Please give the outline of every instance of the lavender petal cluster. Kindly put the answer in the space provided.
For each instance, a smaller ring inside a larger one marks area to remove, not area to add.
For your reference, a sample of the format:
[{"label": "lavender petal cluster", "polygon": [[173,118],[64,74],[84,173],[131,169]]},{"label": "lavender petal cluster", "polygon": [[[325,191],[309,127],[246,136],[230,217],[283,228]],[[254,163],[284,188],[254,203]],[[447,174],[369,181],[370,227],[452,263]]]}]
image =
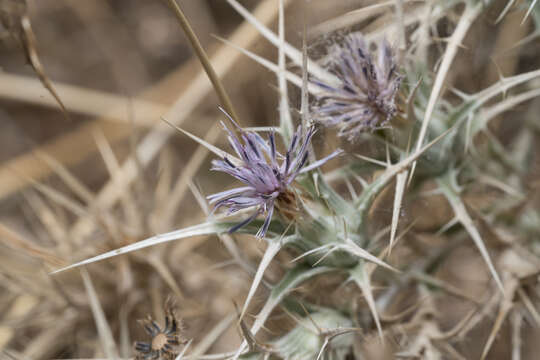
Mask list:
[{"label": "lavender petal cluster", "polygon": [[322,90],[316,95],[317,101],[312,113],[316,120],[327,126],[338,126],[340,135],[345,137],[349,140],[354,140],[361,131],[372,130],[383,126],[398,112],[395,100],[401,81],[402,77],[398,74],[396,60],[391,47],[386,40],[379,44],[375,60],[369,50],[368,46],[359,32],[348,34],[343,43],[335,46],[331,54],[329,67],[331,72],[341,81],[340,85],[329,84],[317,79],[312,81]]},{"label": "lavender petal cluster", "polygon": [[262,214],[266,215],[263,225],[255,235],[260,238],[264,237],[270,224],[275,208],[282,201],[290,202],[291,197],[295,198],[290,186],[298,175],[309,171],[322,165],[330,159],[340,154],[341,150],[336,151],[330,155],[307,166],[308,150],[315,128],[310,126],[304,134],[300,125],[292,138],[291,143],[283,156],[276,148],[275,132],[269,134],[268,140],[264,140],[258,133],[243,130],[235,123],[237,130],[240,134],[240,138],[222,123],[224,128],[228,135],[229,143],[239,158],[235,161],[225,156],[223,159],[213,160],[211,169],[226,173],[241,181],[245,185],[240,187],[214,194],[208,197],[210,203],[214,205],[214,212],[222,207],[228,208],[228,214],[232,214],[240,210],[248,208],[255,208],[254,212],[246,219],[232,227],[229,232],[234,232],[246,225]]}]

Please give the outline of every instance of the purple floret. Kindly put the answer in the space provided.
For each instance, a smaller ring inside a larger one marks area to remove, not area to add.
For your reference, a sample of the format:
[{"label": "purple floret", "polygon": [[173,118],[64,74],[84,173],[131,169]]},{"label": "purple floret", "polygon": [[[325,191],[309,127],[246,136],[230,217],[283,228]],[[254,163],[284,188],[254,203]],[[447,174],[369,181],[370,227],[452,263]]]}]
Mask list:
[{"label": "purple floret", "polygon": [[342,150],[336,151],[330,155],[305,167],[308,157],[308,148],[312,137],[315,131],[314,127],[310,127],[304,135],[300,126],[293,136],[289,148],[284,156],[276,150],[275,135],[272,131],[266,141],[257,133],[243,130],[235,124],[240,135],[240,139],[222,123],[225,130],[228,134],[229,143],[240,159],[235,161],[226,157],[222,159],[212,161],[212,170],[222,171],[241,181],[245,186],[225,191],[208,196],[210,203],[214,205],[214,211],[222,207],[228,208],[228,214],[232,214],[240,210],[253,207],[257,209],[249,217],[228,230],[231,233],[246,225],[262,214],[266,214],[265,221],[256,236],[262,238],[266,235],[274,210],[275,204],[280,197],[291,191],[290,186],[297,176],[320,166],[330,159],[338,155]]},{"label": "purple floret", "polygon": [[361,34],[357,32],[348,35],[340,46],[336,45],[330,57],[331,59],[330,69],[341,81],[341,85],[337,86],[316,79],[312,82],[322,90],[317,96],[317,104],[311,112],[315,119],[326,126],[338,126],[340,135],[352,140],[361,132],[378,128],[385,125],[397,112],[395,98],[401,82],[401,77],[397,72],[396,61],[389,43],[385,40],[378,46],[377,60],[374,60]]}]

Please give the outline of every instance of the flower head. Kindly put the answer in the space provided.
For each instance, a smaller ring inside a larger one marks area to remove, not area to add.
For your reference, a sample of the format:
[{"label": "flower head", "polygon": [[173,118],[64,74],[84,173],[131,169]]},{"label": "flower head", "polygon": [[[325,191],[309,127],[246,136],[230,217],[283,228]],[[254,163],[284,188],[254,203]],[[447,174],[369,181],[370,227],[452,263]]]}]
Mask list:
[{"label": "flower head", "polygon": [[287,152],[283,155],[279,153],[276,147],[275,134],[271,132],[267,142],[257,133],[243,130],[235,124],[240,134],[240,138],[223,124],[224,128],[228,134],[229,143],[240,159],[235,160],[227,157],[219,160],[214,160],[212,170],[222,171],[241,181],[245,186],[225,191],[209,196],[210,203],[214,204],[214,211],[222,207],[228,207],[228,215],[240,210],[252,207],[256,209],[248,218],[231,228],[229,232],[233,232],[253,221],[259,214],[266,214],[265,220],[256,237],[264,237],[268,228],[275,208],[285,211],[295,205],[295,196],[291,189],[291,184],[299,174],[304,173],[320,166],[331,158],[339,154],[342,150],[337,150],[332,154],[308,166],[304,166],[308,158],[308,148],[315,130],[311,126],[304,135],[300,126],[293,136]]},{"label": "flower head", "polygon": [[163,329],[149,316],[141,322],[145,330],[151,337],[151,342],[135,342],[135,349],[137,353],[136,360],[174,359],[178,353],[177,349],[179,345],[186,343],[181,339],[179,334],[182,329],[182,325],[177,318],[172,307],[170,305],[166,305],[165,327]]},{"label": "flower head", "polygon": [[340,79],[340,85],[329,84],[317,79],[313,81],[322,90],[317,96],[317,104],[314,108],[312,114],[316,120],[328,126],[339,126],[339,136],[346,136],[349,140],[353,140],[362,131],[375,129],[387,123],[397,112],[395,97],[401,82],[401,77],[397,72],[396,61],[389,43],[385,40],[378,46],[377,60],[374,60],[361,34],[357,32],[349,34],[341,45],[336,45],[331,56],[331,71]]}]

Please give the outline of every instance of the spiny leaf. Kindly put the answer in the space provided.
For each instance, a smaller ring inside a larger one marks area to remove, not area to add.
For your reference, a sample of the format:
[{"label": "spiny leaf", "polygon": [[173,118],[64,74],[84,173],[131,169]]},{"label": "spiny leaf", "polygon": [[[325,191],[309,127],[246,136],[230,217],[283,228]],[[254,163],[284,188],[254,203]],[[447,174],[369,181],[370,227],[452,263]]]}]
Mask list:
[{"label": "spiny leaf", "polygon": [[505,94],[509,90],[514,87],[521,84],[534,79],[540,76],[540,69],[520,74],[510,77],[503,77],[497,82],[485,89],[473,95],[471,101],[476,101],[475,109],[481,106],[494,97],[500,94]]},{"label": "spiny leaf", "polygon": [[[278,75],[281,75],[282,70],[276,65],[272,62],[246,49],[242,48],[227,40],[216,35],[216,38],[228,45],[239,51],[259,64]],[[286,70],[283,70],[283,76],[294,85],[301,89],[302,86],[302,79],[297,75]],[[309,92],[313,94],[320,93],[320,88],[310,83],[308,87]]]},{"label": "spiny leaf", "polygon": [[515,0],[509,0],[505,6],[505,7],[501,12],[497,19],[496,18],[495,24],[499,23],[504,17],[508,12],[512,6],[514,4]]},{"label": "spiny leaf", "polygon": [[481,116],[473,123],[473,129],[471,135],[472,139],[479,131],[487,129],[487,125],[491,119],[495,118],[498,115],[515,107],[521,103],[534,98],[540,96],[540,88],[536,88],[507,98],[502,101],[497,103],[481,112]]},{"label": "spiny leaf", "polygon": [[395,176],[406,169],[425,152],[455,129],[455,125],[443,133],[422,148],[416,151],[399,162],[388,167],[383,174],[380,175],[376,180],[363,190],[361,195],[355,203],[355,205],[360,212],[365,214],[375,197],[390,181]]},{"label": "spiny leaf", "polygon": [[[256,317],[256,320],[251,328],[251,332],[254,336],[262,327],[271,313],[279,304],[290,291],[294,289],[303,282],[313,277],[333,270],[333,268],[327,267],[317,267],[313,268],[306,265],[300,265],[288,271],[284,277],[272,290],[264,306]],[[246,350],[247,343],[244,341],[235,354],[234,359],[237,359]]]},{"label": "spiny leaf", "polygon": [[[300,319],[296,319],[297,325],[294,329],[273,342],[274,347],[278,352],[281,358],[286,359],[309,360],[320,359],[344,359],[351,346],[353,341],[353,337],[347,334],[358,330],[351,328],[352,323],[350,318],[345,317],[336,311],[324,308],[319,308],[316,312],[310,313],[306,316]],[[324,352],[332,341],[332,352]],[[331,357],[321,355],[327,354]],[[332,357],[332,353],[336,357]]]},{"label": "spiny leaf", "polygon": [[499,289],[504,293],[502,282],[492,262],[486,247],[482,239],[478,230],[474,224],[473,221],[468,213],[464,204],[457,192],[453,189],[451,184],[454,179],[451,179],[456,176],[451,172],[444,178],[439,178],[438,183],[443,193],[449,202],[455,214],[456,219],[463,225],[471,237],[473,241],[479,250],[487,265]]},{"label": "spiny leaf", "polygon": [[530,14],[532,12],[533,8],[537,2],[539,0],[533,0],[527,11],[527,12],[522,21],[521,24],[523,24],[526,20]]},{"label": "spiny leaf", "polygon": [[399,272],[400,271],[387,264],[383,261],[371,254],[367,251],[363,249],[351,240],[347,238],[346,244],[342,246],[343,249],[361,258],[395,272]]},{"label": "spiny leaf", "polygon": [[189,132],[173,124],[164,118],[162,118],[163,121],[180,132],[189,137],[201,145],[205,147],[210,151],[222,158],[226,157],[232,162],[236,165],[238,164],[242,164],[242,161],[236,157],[220,149],[204,140]]},{"label": "spiny leaf", "polygon": [[365,298],[376,325],[380,339],[384,341],[384,338],[381,325],[374,298],[371,286],[370,277],[366,270],[364,262],[360,261],[358,265],[353,269],[349,271],[350,277],[360,288]]},{"label": "spiny leaf", "polygon": [[263,276],[265,271],[269,265],[271,261],[279,251],[282,248],[283,244],[279,239],[268,240],[268,246],[265,251],[263,257],[260,262],[254,279],[251,285],[248,295],[246,299],[240,315],[240,320],[243,318],[253,296]]},{"label": "spiny leaf", "polygon": [[[483,4],[479,1],[473,6],[467,6],[461,17],[455,30],[450,39],[449,43],[443,56],[441,64],[437,73],[425,113],[420,132],[417,141],[416,149],[419,150],[422,146],[427,132],[428,126],[430,122],[437,102],[441,93],[444,82],[455,57],[459,47],[470,27],[476,18],[481,12]],[[412,179],[416,165],[414,161],[410,174],[410,178]]]},{"label": "spiny leaf", "polygon": [[[280,40],[278,36],[260,22],[250,13],[235,0],[226,0],[244,19],[250,23],[269,41],[276,47],[280,46]],[[339,84],[340,80],[336,77],[325,70],[312,61],[308,59],[310,74],[330,84]],[[297,49],[286,42],[283,42],[283,49],[286,54],[296,65],[301,66],[302,64],[302,53]]]},{"label": "spiny leaf", "polygon": [[149,238],[117,249],[76,263],[66,267],[53,271],[51,274],[62,272],[73,268],[99,261],[137,250],[152,246],[166,242],[191,237],[201,235],[206,235],[213,234],[227,230],[222,224],[212,222],[208,222],[197,225],[154,236]]},{"label": "spiny leaf", "polygon": [[404,193],[407,178],[408,174],[408,171],[405,171],[398,174],[396,178],[396,186],[394,198],[393,210],[391,227],[390,246],[390,252],[394,243],[396,233],[398,225],[399,216],[401,211],[401,205]]}]

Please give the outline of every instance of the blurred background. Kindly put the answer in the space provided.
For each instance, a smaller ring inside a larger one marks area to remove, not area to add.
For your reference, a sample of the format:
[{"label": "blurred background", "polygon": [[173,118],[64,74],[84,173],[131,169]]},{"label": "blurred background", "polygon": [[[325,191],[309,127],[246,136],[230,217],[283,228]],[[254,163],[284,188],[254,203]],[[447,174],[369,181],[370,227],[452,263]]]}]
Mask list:
[{"label": "blurred background", "polygon": [[[0,356],[19,359],[78,358],[105,357],[111,336],[120,357],[133,357],[132,342],[147,338],[137,321],[149,314],[162,323],[166,298],[171,295],[187,327],[184,337],[194,339],[192,351],[199,354],[234,350],[239,341],[233,301],[241,305],[250,285],[253,269],[262,253],[263,244],[252,239],[201,237],[162,245],[54,276],[47,273],[57,268],[160,233],[203,222],[207,211],[200,199],[232,184],[230,179],[208,171],[212,157],[193,141],[160,121],[162,116],[223,149],[228,146],[217,125],[224,116],[217,111],[218,99],[166,1],[92,0],[0,0],[0,280]],[[221,37],[275,62],[278,51],[223,0],[182,0],[178,1],[222,79],[244,127],[278,124],[276,76],[217,38]],[[540,43],[536,40],[523,47],[513,47],[533,30],[532,20],[520,25],[524,12],[512,12],[498,24],[494,23],[507,1],[497,1],[471,28],[446,82],[464,92],[478,91],[504,77],[540,68]],[[354,28],[366,32],[385,27],[391,40],[393,17],[381,11],[350,24],[338,15],[383,2],[355,0],[308,0],[286,2],[286,39],[300,48],[305,25],[312,57],[322,56],[321,48]],[[417,232],[430,232],[449,221],[450,209],[444,201],[411,203],[404,217],[414,219]],[[448,276],[474,293],[475,286],[485,286],[488,276],[482,262],[465,250],[457,255],[465,280],[454,273]],[[270,28],[276,30],[277,0],[246,0],[240,2]],[[390,223],[391,205],[381,200],[381,208],[374,212],[374,233]],[[540,111],[540,102],[534,100],[499,118],[532,116]],[[441,44],[454,31],[455,13],[437,24]],[[513,121],[493,121],[503,143],[516,130]],[[471,356],[480,354],[490,326],[480,331],[479,343],[467,342],[464,351]],[[268,274],[268,282],[277,281],[288,258],[284,254]],[[492,358],[509,359],[508,346],[500,345]],[[317,151],[324,154],[335,147],[316,138]],[[236,250],[242,249],[243,267],[231,260]],[[291,104],[298,108],[298,90],[291,88]],[[442,51],[436,45],[431,49],[434,65]],[[539,163],[530,175],[538,188]],[[360,144],[359,148],[375,153],[384,149]],[[254,306],[263,302],[266,291],[258,293]],[[537,328],[524,337],[540,336]],[[283,326],[284,318],[271,320]],[[459,307],[450,302],[447,309]]]}]

